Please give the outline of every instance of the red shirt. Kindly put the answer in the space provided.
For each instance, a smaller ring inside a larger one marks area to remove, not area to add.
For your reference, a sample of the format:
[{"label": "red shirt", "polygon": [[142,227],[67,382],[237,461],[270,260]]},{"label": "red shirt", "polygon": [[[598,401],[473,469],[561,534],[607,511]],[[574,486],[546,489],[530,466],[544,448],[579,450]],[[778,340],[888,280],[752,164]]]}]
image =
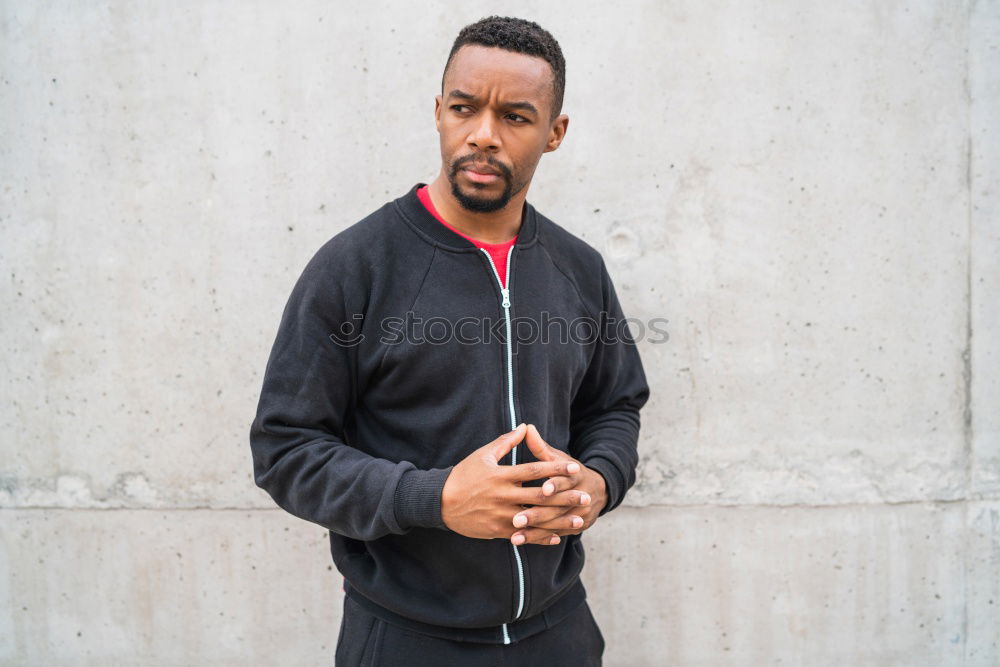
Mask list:
[{"label": "red shirt", "polygon": [[456,229],[446,222],[436,210],[430,197],[427,186],[417,189],[418,198],[432,215],[445,226],[468,240],[478,247],[486,250],[491,257],[496,267],[502,286],[506,287],[505,280],[508,250],[516,242],[517,236],[506,242],[500,243],[488,243],[472,238]]}]

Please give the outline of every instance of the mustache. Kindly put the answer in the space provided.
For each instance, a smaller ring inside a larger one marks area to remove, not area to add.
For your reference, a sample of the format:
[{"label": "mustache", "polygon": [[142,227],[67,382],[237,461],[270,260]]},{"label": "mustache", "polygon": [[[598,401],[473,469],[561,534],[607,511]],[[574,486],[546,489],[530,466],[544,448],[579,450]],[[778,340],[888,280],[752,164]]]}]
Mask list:
[{"label": "mustache", "polygon": [[511,169],[506,165],[491,156],[486,156],[479,158],[475,155],[467,155],[456,159],[451,164],[451,172],[453,176],[465,165],[469,163],[485,163],[501,172],[504,177],[509,180],[512,174]]}]

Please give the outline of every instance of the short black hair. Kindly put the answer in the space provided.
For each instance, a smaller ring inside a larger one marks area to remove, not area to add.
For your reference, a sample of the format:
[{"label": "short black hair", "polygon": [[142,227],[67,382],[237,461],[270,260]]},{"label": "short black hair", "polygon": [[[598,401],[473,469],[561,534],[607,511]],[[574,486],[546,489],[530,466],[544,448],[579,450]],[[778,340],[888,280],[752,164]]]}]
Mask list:
[{"label": "short black hair", "polygon": [[565,87],[565,61],[559,44],[551,34],[536,23],[523,19],[511,17],[490,16],[464,27],[457,36],[447,59],[442,77],[442,92],[444,77],[456,52],[464,45],[479,45],[498,48],[541,58],[548,62],[553,72],[553,107],[551,116],[552,120],[561,112]]}]

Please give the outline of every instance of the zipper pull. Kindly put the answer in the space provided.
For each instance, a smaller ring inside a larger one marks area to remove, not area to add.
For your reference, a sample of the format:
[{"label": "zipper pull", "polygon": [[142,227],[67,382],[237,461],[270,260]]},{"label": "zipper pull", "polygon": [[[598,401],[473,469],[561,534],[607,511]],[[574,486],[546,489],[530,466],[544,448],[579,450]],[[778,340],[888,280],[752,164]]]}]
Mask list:
[{"label": "zipper pull", "polygon": [[509,288],[501,288],[501,291],[503,299],[501,304],[504,308],[508,308],[511,305],[509,297]]}]

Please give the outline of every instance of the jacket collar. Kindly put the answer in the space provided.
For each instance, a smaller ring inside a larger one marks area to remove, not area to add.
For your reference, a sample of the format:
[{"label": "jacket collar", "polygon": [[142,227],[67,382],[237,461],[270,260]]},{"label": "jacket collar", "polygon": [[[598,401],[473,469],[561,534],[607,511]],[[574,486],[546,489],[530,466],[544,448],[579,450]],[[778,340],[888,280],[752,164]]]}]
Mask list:
[{"label": "jacket collar", "polygon": [[[477,247],[467,239],[453,231],[436,219],[424,206],[417,194],[417,190],[426,184],[419,181],[410,191],[395,201],[397,208],[410,225],[416,228],[429,242],[456,251],[478,251]],[[526,201],[523,208],[521,226],[518,232],[515,247],[520,248],[530,245],[535,241],[537,234],[537,219],[535,209]]]}]

